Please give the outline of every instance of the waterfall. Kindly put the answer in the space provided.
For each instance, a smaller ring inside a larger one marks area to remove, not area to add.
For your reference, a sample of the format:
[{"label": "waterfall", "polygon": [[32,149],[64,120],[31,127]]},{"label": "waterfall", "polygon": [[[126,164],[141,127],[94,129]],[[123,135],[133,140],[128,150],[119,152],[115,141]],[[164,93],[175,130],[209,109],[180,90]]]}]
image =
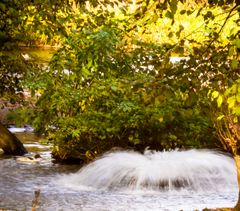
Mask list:
[{"label": "waterfall", "polygon": [[72,174],[62,175],[57,179],[57,183],[69,188],[76,189],[85,189],[112,190],[116,191],[121,190],[127,190],[134,191],[138,190],[142,191],[165,191],[170,192],[175,191],[206,192],[229,191],[234,187],[235,189],[237,182],[236,169],[234,161],[231,157],[217,151],[203,150],[191,150],[181,151],[177,150],[160,152],[147,150],[143,154],[132,151],[119,151],[109,152],[82,168],[77,172]]}]

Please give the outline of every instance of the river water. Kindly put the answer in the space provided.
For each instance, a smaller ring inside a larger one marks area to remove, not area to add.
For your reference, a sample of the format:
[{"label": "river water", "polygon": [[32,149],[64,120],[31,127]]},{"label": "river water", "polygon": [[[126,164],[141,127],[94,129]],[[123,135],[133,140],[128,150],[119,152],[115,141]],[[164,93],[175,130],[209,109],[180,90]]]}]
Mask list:
[{"label": "river water", "polygon": [[[38,211],[72,210],[95,211],[146,211],[150,210],[163,211],[175,211],[182,210],[186,211],[201,210],[204,208],[229,207],[233,207],[237,200],[237,187],[236,172],[233,160],[229,157],[215,152],[190,150],[185,152],[165,152],[161,153],[157,152],[146,151],[144,155],[133,152],[120,151],[108,153],[91,164],[80,169],[79,165],[59,165],[52,162],[50,151],[50,147],[39,143],[39,138],[35,136],[32,132],[21,132],[17,134],[24,143],[25,147],[32,153],[40,153],[43,159],[39,162],[24,162],[12,157],[0,156],[0,210],[31,210],[31,204],[34,197],[34,191],[40,190],[40,199],[37,208]],[[180,181],[176,182],[176,178],[181,178]]]}]

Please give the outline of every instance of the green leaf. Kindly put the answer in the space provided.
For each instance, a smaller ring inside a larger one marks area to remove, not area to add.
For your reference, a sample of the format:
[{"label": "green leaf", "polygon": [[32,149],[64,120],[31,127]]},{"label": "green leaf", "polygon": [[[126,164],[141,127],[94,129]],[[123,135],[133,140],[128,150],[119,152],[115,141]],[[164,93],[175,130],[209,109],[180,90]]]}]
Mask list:
[{"label": "green leaf", "polygon": [[236,117],[234,117],[233,121],[234,123],[238,123],[238,118]]},{"label": "green leaf", "polygon": [[89,70],[86,68],[82,68],[82,73],[84,78],[87,78],[90,74]]},{"label": "green leaf", "polygon": [[169,38],[172,38],[173,36],[173,32],[170,32],[168,35]]},{"label": "green leaf", "polygon": [[195,10],[187,10],[187,14],[188,16],[192,14],[194,11]]},{"label": "green leaf", "polygon": [[237,48],[240,48],[240,39],[238,38],[234,40],[233,43]]},{"label": "green leaf", "polygon": [[137,145],[141,143],[140,139],[134,139],[133,141],[134,145]]},{"label": "green leaf", "polygon": [[233,69],[237,69],[239,64],[239,61],[235,59],[233,59],[231,63],[231,68]]},{"label": "green leaf", "polygon": [[234,84],[230,89],[230,90],[232,94],[236,94],[237,92],[237,84]]},{"label": "green leaf", "polygon": [[235,46],[231,46],[228,50],[228,53],[229,57],[233,56],[235,52]]},{"label": "green leaf", "polygon": [[168,10],[165,15],[167,18],[172,19],[174,18],[174,15]]},{"label": "green leaf", "polygon": [[112,84],[111,89],[116,92],[118,89],[119,88],[115,85],[113,85]]},{"label": "green leaf", "polygon": [[235,108],[234,106],[233,113],[234,114],[238,116],[240,116],[240,106],[236,106]]},{"label": "green leaf", "polygon": [[129,141],[132,142],[134,137],[132,136],[134,135],[130,135],[128,138]]},{"label": "green leaf", "polygon": [[[239,91],[236,95],[236,99],[239,104],[240,102],[240,93]],[[239,86],[239,88],[240,88],[240,87]]]},{"label": "green leaf", "polygon": [[212,19],[212,21],[215,17],[212,12],[213,11],[207,11],[207,12],[204,16],[204,20]]},{"label": "green leaf", "polygon": [[184,9],[180,11],[181,16],[182,15],[186,13],[186,10]]},{"label": "green leaf", "polygon": [[0,8],[4,11],[6,8],[5,4],[4,4],[0,2]]},{"label": "green leaf", "polygon": [[178,1],[176,0],[171,0],[170,3],[170,8],[173,15],[176,13],[178,5]]}]

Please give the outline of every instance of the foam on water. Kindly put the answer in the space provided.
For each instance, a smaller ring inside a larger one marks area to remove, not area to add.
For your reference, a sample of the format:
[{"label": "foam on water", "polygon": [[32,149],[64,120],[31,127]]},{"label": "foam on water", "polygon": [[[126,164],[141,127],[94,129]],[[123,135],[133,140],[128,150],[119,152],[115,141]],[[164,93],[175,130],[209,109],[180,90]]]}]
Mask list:
[{"label": "foam on water", "polygon": [[85,190],[92,190],[96,189],[105,190],[151,191],[172,192],[177,191],[198,192],[207,192],[230,191],[236,188],[237,182],[236,170],[234,160],[230,157],[218,152],[205,150],[171,151],[164,152],[148,151],[148,150],[143,154],[131,151],[126,151],[110,152],[105,154],[101,157],[93,162],[80,169],[77,173],[65,175],[61,175],[57,180],[57,184],[63,186],[74,189]]}]

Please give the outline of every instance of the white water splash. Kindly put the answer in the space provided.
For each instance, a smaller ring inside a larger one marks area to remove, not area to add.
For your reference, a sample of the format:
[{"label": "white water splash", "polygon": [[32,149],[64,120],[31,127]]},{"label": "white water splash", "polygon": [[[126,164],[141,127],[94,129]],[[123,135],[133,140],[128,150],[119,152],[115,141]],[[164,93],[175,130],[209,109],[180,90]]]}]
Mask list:
[{"label": "white water splash", "polygon": [[8,130],[13,133],[17,133],[28,132],[32,132],[35,130],[30,126],[26,125],[26,126],[19,128],[12,126],[9,127]]},{"label": "white water splash", "polygon": [[104,190],[151,191],[164,191],[171,192],[175,191],[196,192],[228,192],[236,189],[237,185],[237,181],[236,170],[234,160],[230,157],[214,151],[202,150],[174,151],[163,152],[149,151],[148,150],[143,154],[131,151],[126,151],[110,152],[105,154],[101,157],[78,171],[77,173],[66,175],[61,175],[57,181],[58,185],[64,186],[69,188],[82,190],[86,189],[91,190],[97,189]]}]

